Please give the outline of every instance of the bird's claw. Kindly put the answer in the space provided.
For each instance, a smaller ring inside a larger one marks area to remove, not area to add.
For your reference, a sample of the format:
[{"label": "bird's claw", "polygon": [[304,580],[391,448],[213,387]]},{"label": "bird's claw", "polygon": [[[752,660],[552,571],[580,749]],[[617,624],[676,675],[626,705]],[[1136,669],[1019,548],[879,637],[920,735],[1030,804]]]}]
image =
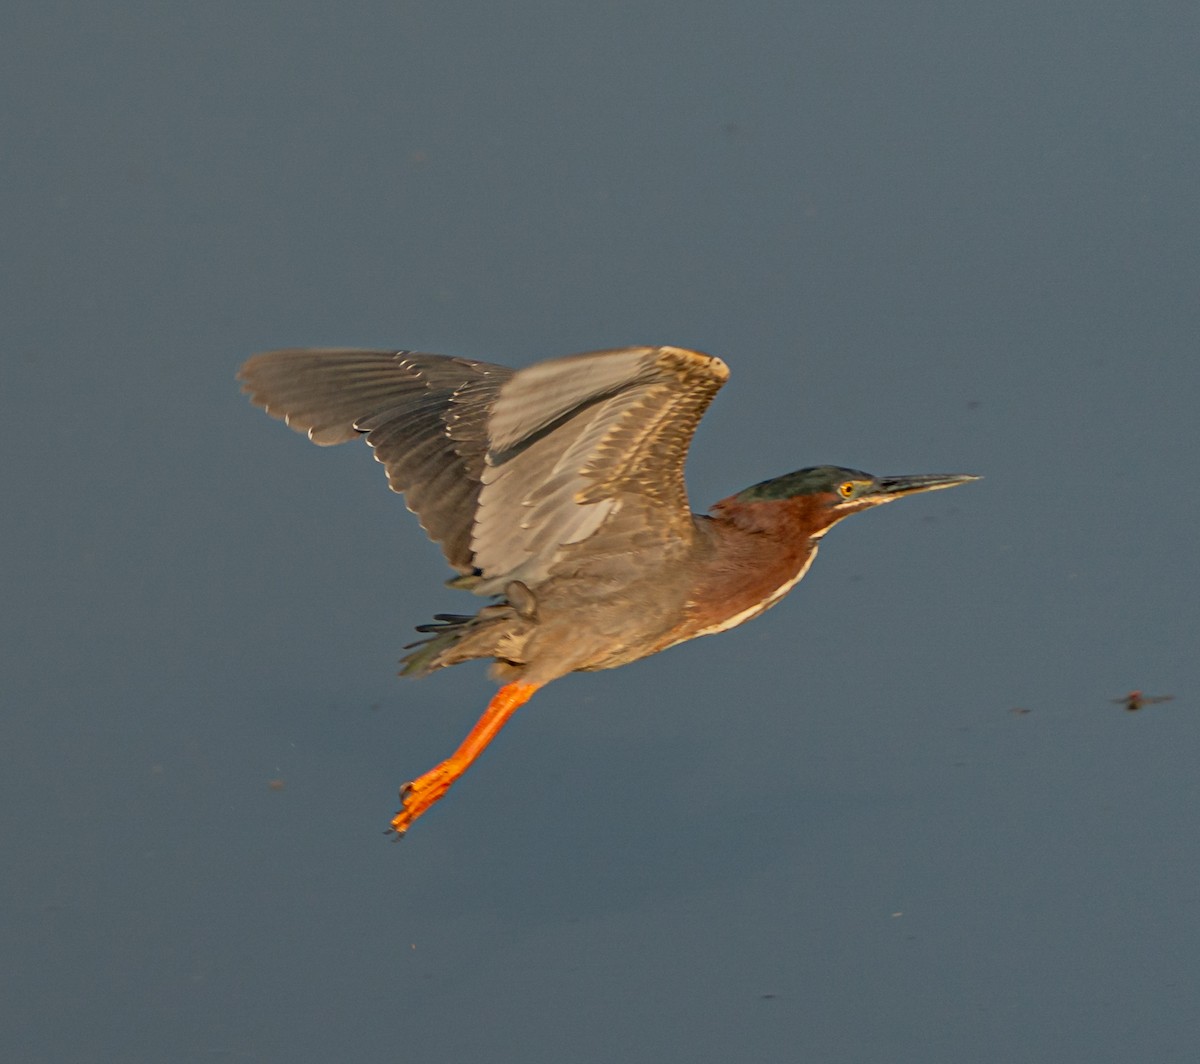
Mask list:
[{"label": "bird's claw", "polygon": [[434,804],[441,799],[462,770],[449,759],[421,776],[402,785],[398,794],[402,807],[393,818],[388,832],[395,835],[397,840],[405,835],[414,822]]}]

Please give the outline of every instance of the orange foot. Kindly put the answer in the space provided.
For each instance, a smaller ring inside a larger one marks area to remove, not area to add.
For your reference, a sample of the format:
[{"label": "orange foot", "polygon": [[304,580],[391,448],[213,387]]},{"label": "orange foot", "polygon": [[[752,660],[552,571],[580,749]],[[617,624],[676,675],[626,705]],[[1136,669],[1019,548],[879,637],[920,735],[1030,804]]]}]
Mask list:
[{"label": "orange foot", "polygon": [[496,692],[482,716],[451,757],[402,787],[400,793],[402,808],[392,820],[390,831],[399,838],[405,834],[414,821],[445,795],[450,786],[460,777],[499,731],[511,716],[537,689],[539,685],[517,681],[505,685]]},{"label": "orange foot", "polygon": [[391,831],[398,837],[403,836],[415,821],[433,805],[442,798],[466,767],[458,764],[452,759],[448,759],[419,777],[403,785],[400,790],[402,808],[391,820]]}]

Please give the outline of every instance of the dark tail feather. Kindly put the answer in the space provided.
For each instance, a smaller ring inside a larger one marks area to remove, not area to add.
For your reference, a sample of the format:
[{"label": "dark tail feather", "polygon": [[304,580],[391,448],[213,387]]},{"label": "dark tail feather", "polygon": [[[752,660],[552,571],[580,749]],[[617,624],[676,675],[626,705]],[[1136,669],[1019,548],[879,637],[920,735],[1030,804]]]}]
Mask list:
[{"label": "dark tail feather", "polygon": [[435,614],[435,622],[418,626],[416,631],[429,634],[429,638],[407,645],[404,649],[414,651],[401,659],[400,676],[420,677],[441,668],[475,658],[493,657],[497,652],[497,643],[505,629],[495,627],[503,621],[506,628],[517,616],[516,610],[506,603],[486,607],[475,615]]},{"label": "dark tail feather", "polygon": [[399,675],[403,676],[420,677],[428,674],[440,667],[435,661],[442,653],[452,647],[457,637],[452,633],[445,633],[439,636],[407,645],[404,649],[419,647],[415,652],[406,655],[402,658]]},{"label": "dark tail feather", "polygon": [[421,633],[432,633],[429,638],[416,641],[405,646],[405,650],[415,650],[401,659],[400,675],[418,677],[426,675],[440,667],[435,660],[456,643],[474,617],[470,615],[436,614],[434,623],[417,626],[415,630]]}]

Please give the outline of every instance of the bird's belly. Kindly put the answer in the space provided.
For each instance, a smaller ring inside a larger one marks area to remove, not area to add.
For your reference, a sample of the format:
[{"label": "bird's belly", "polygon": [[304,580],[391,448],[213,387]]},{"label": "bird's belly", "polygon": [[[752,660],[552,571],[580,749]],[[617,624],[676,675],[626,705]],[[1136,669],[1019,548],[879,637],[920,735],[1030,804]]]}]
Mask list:
[{"label": "bird's belly", "polygon": [[630,585],[610,595],[583,602],[556,603],[553,598],[539,599],[539,622],[530,642],[531,657],[536,658],[545,654],[573,659],[572,671],[595,671],[617,667],[653,654],[672,642],[671,633],[678,627],[679,619],[686,607],[686,593],[665,594],[661,584]]},{"label": "bird's belly", "polygon": [[761,579],[768,574],[757,573],[758,579],[739,578],[735,572],[714,581],[677,582],[667,579],[640,580],[599,592],[594,582],[563,581],[537,591],[539,622],[526,649],[528,661],[552,659],[566,666],[566,671],[597,671],[627,664],[697,637],[722,632],[746,622],[777,603],[804,577],[817,551],[811,549],[799,562],[798,568]]}]

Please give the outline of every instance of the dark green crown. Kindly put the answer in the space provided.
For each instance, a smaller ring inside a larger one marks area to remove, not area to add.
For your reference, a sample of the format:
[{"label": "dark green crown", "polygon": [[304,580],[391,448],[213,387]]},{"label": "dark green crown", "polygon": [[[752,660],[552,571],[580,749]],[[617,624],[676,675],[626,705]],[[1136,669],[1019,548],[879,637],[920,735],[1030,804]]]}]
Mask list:
[{"label": "dark green crown", "polygon": [[774,501],[805,495],[837,493],[838,486],[848,481],[874,481],[874,476],[863,471],[842,467],[826,465],[806,468],[753,485],[736,494],[735,498],[741,502]]}]

